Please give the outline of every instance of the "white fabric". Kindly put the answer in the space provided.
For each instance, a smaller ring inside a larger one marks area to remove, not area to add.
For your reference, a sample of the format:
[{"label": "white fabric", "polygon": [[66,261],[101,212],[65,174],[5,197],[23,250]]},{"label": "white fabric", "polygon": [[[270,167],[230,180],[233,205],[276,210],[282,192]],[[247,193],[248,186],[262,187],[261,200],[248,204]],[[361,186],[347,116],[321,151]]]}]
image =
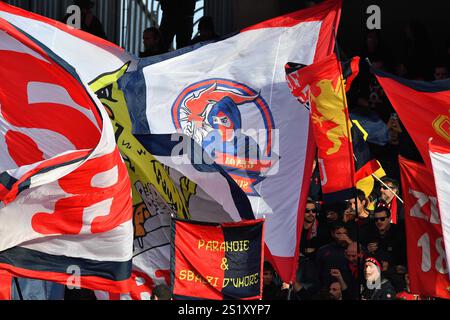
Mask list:
[{"label": "white fabric", "polygon": [[[146,114],[151,133],[173,133],[177,131],[172,121],[171,106],[183,89],[194,83],[211,78],[219,78],[237,81],[255,90],[269,105],[275,125],[275,129],[279,130],[279,139],[274,139],[273,152],[279,155],[279,161],[263,181],[256,185],[256,191],[262,196],[249,196],[255,216],[266,218],[266,226],[265,241],[274,256],[292,257],[295,251],[296,243],[297,210],[302,183],[309,125],[309,113],[291,94],[285,80],[285,62],[293,61],[307,65],[313,63],[321,22],[304,22],[291,27],[266,28],[246,31],[226,40],[207,45],[191,52],[144,68],[143,71],[147,87],[147,105]],[[245,103],[239,106],[242,118],[242,130],[255,129],[263,129],[263,119],[256,109]],[[221,191],[205,187],[204,190],[214,198]],[[196,182],[201,177],[189,176],[191,180]]]},{"label": "white fabric", "polygon": [[430,154],[437,194],[443,234],[448,267],[450,271],[450,267],[450,194],[450,146],[449,146],[446,153],[441,153],[430,149]]}]

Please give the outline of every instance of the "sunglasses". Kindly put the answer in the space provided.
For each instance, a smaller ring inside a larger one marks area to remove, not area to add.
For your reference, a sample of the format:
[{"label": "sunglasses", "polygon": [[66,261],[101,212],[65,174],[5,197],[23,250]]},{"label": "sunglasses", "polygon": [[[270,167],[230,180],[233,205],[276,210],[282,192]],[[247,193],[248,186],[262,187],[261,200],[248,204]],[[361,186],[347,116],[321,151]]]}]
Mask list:
[{"label": "sunglasses", "polygon": [[388,190],[388,187],[391,189],[395,189],[395,187],[394,186],[390,186],[387,187],[383,185],[382,184],[381,189],[386,190]]},{"label": "sunglasses", "polygon": [[305,209],[305,213],[312,212],[313,213],[317,213],[317,209],[313,208],[314,209]]},{"label": "sunglasses", "polygon": [[374,220],[375,222],[379,221],[383,222],[388,218],[386,217],[381,217],[377,218],[374,218]]}]

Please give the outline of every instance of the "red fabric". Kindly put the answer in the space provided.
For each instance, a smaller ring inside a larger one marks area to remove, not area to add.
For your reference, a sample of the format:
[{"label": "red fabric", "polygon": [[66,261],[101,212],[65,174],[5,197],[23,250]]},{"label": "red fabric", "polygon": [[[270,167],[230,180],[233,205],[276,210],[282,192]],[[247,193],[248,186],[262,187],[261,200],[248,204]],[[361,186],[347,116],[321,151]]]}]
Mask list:
[{"label": "red fabric", "polygon": [[368,162],[355,173],[355,183],[362,179],[367,177],[371,175],[379,169],[380,169],[380,164],[375,160],[373,159]]},{"label": "red fabric", "polygon": [[[62,178],[58,181],[61,188],[68,194],[73,196],[58,199],[55,204],[55,208],[53,212],[36,212],[32,218],[32,226],[35,231],[45,235],[60,234],[79,234],[83,225],[83,216],[85,208],[89,207],[110,198],[114,195],[109,211],[104,215],[96,217],[91,221],[91,233],[101,233],[109,231],[132,218],[132,209],[130,193],[131,186],[126,167],[122,162],[120,154],[117,147],[113,153],[89,160],[77,169]],[[92,178],[99,173],[116,169],[119,176],[115,184],[107,187],[91,187]]]},{"label": "red fabric", "polygon": [[317,236],[318,222],[317,218],[307,231],[306,240],[309,240]]},{"label": "red fabric", "polygon": [[450,90],[435,92],[421,92],[387,77],[376,76],[379,82],[399,116],[418,149],[427,167],[431,170],[431,162],[428,147],[428,140],[433,137],[433,142],[448,144],[450,140],[450,116],[449,112],[450,96]]},{"label": "red fabric", "polygon": [[[262,224],[264,220],[252,220],[240,222],[217,224],[212,224],[175,220],[172,232],[174,250],[172,264],[172,275],[173,295],[206,299],[223,300],[225,292],[230,292],[228,285],[232,287],[231,282],[235,277],[236,272],[248,271],[254,272],[254,261],[247,263],[248,256],[255,258],[257,254],[261,254],[260,266],[257,271],[258,277],[253,285],[255,286],[259,283],[260,287],[256,289],[259,293],[254,296],[244,295],[242,299],[260,299],[262,295],[262,269],[264,255],[260,252],[252,251],[252,244],[257,238],[261,244],[260,248],[263,249],[263,228],[256,238],[246,239],[247,234],[237,228]],[[232,262],[230,258],[234,251],[239,252],[241,247],[245,240],[249,241],[243,260]],[[225,234],[231,230],[234,232],[231,238],[226,238]],[[240,270],[232,269],[231,265],[236,267],[236,262]],[[233,295],[239,295],[232,289]],[[227,248],[232,245],[233,251]]]},{"label": "red fabric", "polygon": [[[221,300],[222,296],[221,290],[224,279],[224,271],[211,266],[220,266],[222,260],[225,256],[224,251],[208,251],[199,249],[199,239],[204,240],[205,247],[208,242],[216,241],[220,243],[224,241],[223,234],[220,228],[216,228],[216,233],[211,226],[194,225],[177,221],[176,226],[176,240],[174,244],[175,248],[175,269],[173,294],[176,295]],[[211,286],[203,282],[208,276],[213,277]]]},{"label": "red fabric", "polygon": [[358,279],[358,266],[352,263],[348,263],[348,268],[350,269],[353,279]]},{"label": "red fabric", "polygon": [[396,296],[397,299],[402,300],[422,300],[420,296],[416,294],[409,293],[405,291],[398,293]]},{"label": "red fabric", "polygon": [[346,78],[345,85],[346,92],[348,92],[350,89],[353,81],[357,76],[359,72],[359,68],[360,58],[359,56],[352,58],[350,62],[350,71],[351,71],[350,75]]},{"label": "red fabric", "polygon": [[434,180],[432,173],[424,166],[420,164],[400,157],[399,162],[400,163],[402,186],[404,198],[408,269],[411,291],[424,296],[440,297],[450,299],[450,292],[448,289],[450,285],[446,262],[442,229],[438,210],[436,205],[437,201]]},{"label": "red fabric", "polygon": [[0,270],[0,300],[11,300],[11,291],[13,276],[8,272],[4,270]]},{"label": "red fabric", "polygon": [[[72,279],[73,275],[65,273],[52,272],[46,271],[37,271],[16,267],[8,264],[0,263],[0,269],[3,269],[15,276],[37,279],[51,281],[66,285]],[[107,290],[111,292],[118,293],[129,292],[130,288],[129,279],[120,281],[116,281],[94,276],[80,276],[80,287],[95,290]]]},{"label": "red fabric", "polygon": [[[295,25],[302,22],[311,21],[322,21],[315,53],[314,61],[318,61],[325,58],[334,51],[335,44],[333,30],[337,32],[340,18],[342,2],[341,0],[329,0],[308,9],[295,12],[267,21],[245,29],[240,32],[244,32],[264,28],[287,27]],[[286,282],[294,281],[298,264],[300,239],[303,226],[304,211],[309,190],[310,176],[316,147],[311,126],[308,133],[307,157],[305,161],[304,173],[298,206],[296,233],[297,234],[295,251],[291,257],[273,256],[267,246],[265,246],[265,253],[266,257],[271,263],[282,280]]]},{"label": "red fabric", "polygon": [[[19,192],[19,186],[36,174],[68,163],[81,164],[77,168],[58,179],[59,187],[68,194],[55,200],[55,206],[45,212],[25,212],[32,215],[31,222],[34,231],[47,235],[69,234],[74,235],[81,231],[84,210],[108,199],[112,199],[111,206],[105,208],[104,214],[96,217],[90,221],[90,230],[91,234],[109,231],[132,218],[132,209],[129,178],[126,168],[115,145],[108,143],[110,150],[105,156],[99,153],[81,165],[82,160],[92,153],[100,141],[103,123],[100,112],[85,87],[62,67],[48,56],[46,52],[35,43],[4,20],[0,18],[0,30],[11,37],[12,44],[16,41],[20,42],[28,54],[13,50],[0,50],[0,60],[8,63],[0,63],[0,92],[1,114],[6,123],[6,141],[11,158],[18,166],[43,161],[23,174],[9,189],[0,188],[0,201],[7,204],[15,199]],[[12,128],[37,129],[45,129],[59,134],[67,140],[66,152],[59,156],[45,157],[39,147],[31,130],[16,131]],[[0,264],[0,269],[6,270],[15,276],[19,276],[52,281],[65,284],[72,275],[64,273],[23,269],[7,264]],[[116,281],[94,276],[81,276],[81,287],[97,290],[108,290],[114,292],[129,292],[129,281]],[[110,185],[103,187],[92,187],[96,175],[108,172]],[[17,10],[0,2],[0,10]],[[117,245],[124,245],[124,241],[118,238]],[[54,94],[47,92],[45,88],[62,94]],[[114,181],[113,169],[117,174],[117,181]],[[79,239],[71,238],[74,242]]]},{"label": "red fabric", "polygon": [[396,224],[397,224],[398,215],[397,208],[397,201],[398,201],[396,197],[394,197],[390,203],[389,202],[388,206],[391,212],[391,223]]},{"label": "red fabric", "polygon": [[311,117],[314,134],[318,148],[318,163],[322,180],[322,190],[324,194],[330,194],[350,189],[354,187],[355,168],[351,142],[350,132],[351,124],[348,114],[348,109],[344,99],[345,93],[342,87],[343,83],[342,76],[338,60],[333,53],[323,60],[303,68],[298,71],[301,84],[309,84],[311,95]]},{"label": "red fabric", "polygon": [[243,32],[265,28],[290,27],[294,26],[301,22],[324,20],[326,25],[329,26],[333,24],[337,20],[340,15],[340,13],[342,2],[341,0],[329,0],[322,3],[313,7],[302,10],[297,11],[280,16],[249,27],[242,30],[241,32]]}]

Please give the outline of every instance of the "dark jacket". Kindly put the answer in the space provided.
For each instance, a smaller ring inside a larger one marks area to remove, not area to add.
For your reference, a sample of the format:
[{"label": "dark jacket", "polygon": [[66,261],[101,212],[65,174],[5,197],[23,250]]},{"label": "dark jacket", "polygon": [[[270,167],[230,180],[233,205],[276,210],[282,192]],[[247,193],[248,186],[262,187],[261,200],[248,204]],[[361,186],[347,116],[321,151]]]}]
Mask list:
[{"label": "dark jacket", "polygon": [[348,261],[345,255],[345,248],[333,242],[320,248],[316,255],[316,260],[317,270],[319,277],[320,282],[322,286],[331,282],[336,279],[330,275],[330,269],[336,269],[343,270],[347,267]]},{"label": "dark jacket", "polygon": [[390,282],[386,279],[382,279],[381,281],[381,285],[379,288],[371,289],[367,288],[367,286],[364,286],[364,289],[361,295],[362,300],[395,300],[396,294],[396,292],[394,288]]},{"label": "dark jacket", "polygon": [[365,247],[370,243],[374,242],[378,243],[378,249],[375,253],[376,256],[385,257],[389,263],[389,264],[393,266],[398,265],[406,265],[406,252],[405,235],[402,226],[393,224],[390,225],[390,228],[385,235],[381,236],[378,230],[373,223],[361,236],[361,242]]}]

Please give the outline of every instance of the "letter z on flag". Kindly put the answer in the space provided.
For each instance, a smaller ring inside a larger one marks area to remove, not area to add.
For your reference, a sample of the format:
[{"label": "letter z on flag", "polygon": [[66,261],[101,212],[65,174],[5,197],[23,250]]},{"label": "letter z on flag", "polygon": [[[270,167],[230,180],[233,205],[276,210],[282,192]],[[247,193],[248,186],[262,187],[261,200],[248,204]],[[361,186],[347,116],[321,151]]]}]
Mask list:
[{"label": "letter z on flag", "polygon": [[257,220],[219,224],[181,220],[173,220],[172,225],[171,285],[173,296],[178,299],[193,298],[222,300],[237,299],[258,299],[262,298],[263,245],[264,220]]},{"label": "letter z on flag", "polygon": [[399,160],[401,172],[401,177],[405,208],[405,217],[407,248],[408,272],[410,280],[410,287],[412,293],[433,297],[450,298],[450,281],[448,275],[448,268],[443,237],[443,227],[441,227],[441,221],[437,204],[436,190],[432,173],[422,164],[400,157]]},{"label": "letter z on flag", "polygon": [[[266,218],[266,254],[284,281],[294,280],[298,257],[298,247],[313,158],[313,138],[310,132],[309,111],[305,108],[299,108],[286,83],[284,66],[288,60],[308,65],[331,54],[334,48],[332,30],[337,28],[340,15],[341,1],[331,0],[314,7],[272,19],[248,28],[228,39],[203,46],[193,51],[143,68],[142,73],[145,80],[146,107],[129,105],[133,120],[134,134],[168,134],[181,133],[190,137],[212,157],[248,196],[255,218]],[[203,176],[194,172],[190,176],[175,166],[181,172],[194,182],[204,181]],[[210,194],[214,199],[220,195]]]}]

